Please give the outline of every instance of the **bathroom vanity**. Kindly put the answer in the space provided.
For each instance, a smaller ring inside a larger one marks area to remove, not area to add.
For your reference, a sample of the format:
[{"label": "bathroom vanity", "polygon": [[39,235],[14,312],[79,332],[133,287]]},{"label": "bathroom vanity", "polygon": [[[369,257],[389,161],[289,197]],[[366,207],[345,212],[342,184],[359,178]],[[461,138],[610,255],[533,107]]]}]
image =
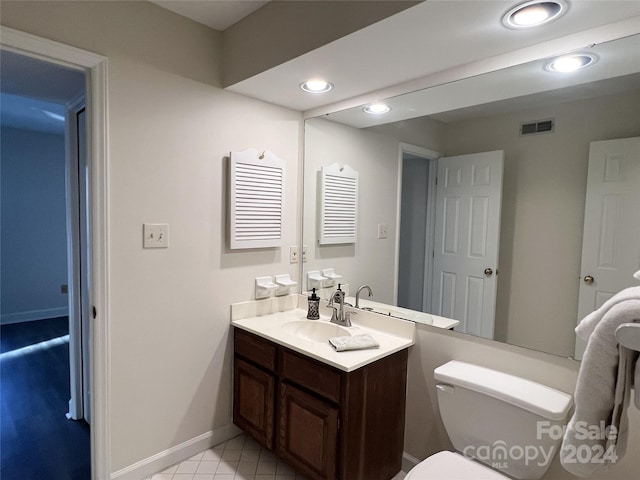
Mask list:
[{"label": "bathroom vanity", "polygon": [[[387,324],[380,324],[376,314],[369,314],[353,327],[352,334],[367,332],[379,341],[381,348],[337,353],[316,334],[321,329],[312,328],[316,333],[298,335],[287,328],[287,324],[304,325],[314,322],[328,332],[335,326],[324,319],[317,321],[303,320],[306,313],[302,308],[232,321],[234,327],[234,388],[233,417],[234,423],[297,470],[311,479],[342,480],[390,480],[401,468],[404,434],[405,399],[408,347],[414,343],[415,325],[395,319],[382,319]],[[395,327],[389,322],[403,322]]]}]

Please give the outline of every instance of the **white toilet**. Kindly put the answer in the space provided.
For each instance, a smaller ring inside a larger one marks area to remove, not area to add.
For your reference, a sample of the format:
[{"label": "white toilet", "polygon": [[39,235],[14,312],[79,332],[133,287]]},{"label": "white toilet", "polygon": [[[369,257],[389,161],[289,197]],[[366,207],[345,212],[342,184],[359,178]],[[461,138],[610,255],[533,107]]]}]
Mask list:
[{"label": "white toilet", "polygon": [[457,361],[451,361],[435,369],[434,376],[437,382],[438,405],[444,425],[457,453],[446,451],[440,452],[422,461],[407,474],[404,480],[476,480],[539,479],[545,474],[562,440],[562,431],[573,403],[572,396],[540,384],[483,367]]}]

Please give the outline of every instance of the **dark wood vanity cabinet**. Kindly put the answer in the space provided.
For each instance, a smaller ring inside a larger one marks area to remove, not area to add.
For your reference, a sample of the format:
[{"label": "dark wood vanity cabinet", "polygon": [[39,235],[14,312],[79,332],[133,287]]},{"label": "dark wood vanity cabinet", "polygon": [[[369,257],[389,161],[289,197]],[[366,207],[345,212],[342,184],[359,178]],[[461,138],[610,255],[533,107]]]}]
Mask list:
[{"label": "dark wood vanity cabinet", "polygon": [[301,473],[315,480],[390,480],[401,468],[404,430],[407,348],[351,372],[342,371],[240,329],[234,330],[234,390],[233,413],[234,423]]},{"label": "dark wood vanity cabinet", "polygon": [[234,405],[234,422],[239,425],[260,443],[270,449],[273,449],[274,431],[275,377],[255,367],[239,358],[236,358],[234,364],[234,399],[242,400]]}]

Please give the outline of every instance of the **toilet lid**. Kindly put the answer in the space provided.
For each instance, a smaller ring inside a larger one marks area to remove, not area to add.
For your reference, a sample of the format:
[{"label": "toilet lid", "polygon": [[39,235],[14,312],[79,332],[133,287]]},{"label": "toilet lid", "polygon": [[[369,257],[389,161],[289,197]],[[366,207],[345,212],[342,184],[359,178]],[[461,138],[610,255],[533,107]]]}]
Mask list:
[{"label": "toilet lid", "polygon": [[483,465],[465,457],[459,454],[447,451],[442,451],[428,458],[421,462],[408,473],[404,480],[505,480],[509,478]]}]

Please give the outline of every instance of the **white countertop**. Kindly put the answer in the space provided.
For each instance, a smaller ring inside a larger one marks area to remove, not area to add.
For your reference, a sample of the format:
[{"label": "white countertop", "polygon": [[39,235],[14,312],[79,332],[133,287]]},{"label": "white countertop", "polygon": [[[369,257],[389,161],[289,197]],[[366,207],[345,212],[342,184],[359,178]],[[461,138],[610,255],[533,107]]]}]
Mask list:
[{"label": "white countertop", "polygon": [[[395,317],[444,329],[450,329],[456,327],[460,322],[456,320],[431,314],[409,309],[385,304],[369,300],[365,298],[359,298],[359,307],[372,308],[374,312]],[[344,301],[355,305],[355,297],[347,296]]]},{"label": "white countertop", "polygon": [[321,302],[321,320],[307,320],[307,298],[301,295],[290,295],[285,297],[232,304],[231,309],[232,319],[231,324],[235,326],[344,371],[349,372],[413,345],[415,341],[415,326],[413,322],[348,307],[344,310],[358,312],[351,317],[352,327],[345,327],[351,335],[368,333],[380,344],[379,348],[338,352],[328,343],[308,340],[292,333],[283,327],[285,324],[296,321],[329,323],[331,310],[325,306],[326,302]]}]

